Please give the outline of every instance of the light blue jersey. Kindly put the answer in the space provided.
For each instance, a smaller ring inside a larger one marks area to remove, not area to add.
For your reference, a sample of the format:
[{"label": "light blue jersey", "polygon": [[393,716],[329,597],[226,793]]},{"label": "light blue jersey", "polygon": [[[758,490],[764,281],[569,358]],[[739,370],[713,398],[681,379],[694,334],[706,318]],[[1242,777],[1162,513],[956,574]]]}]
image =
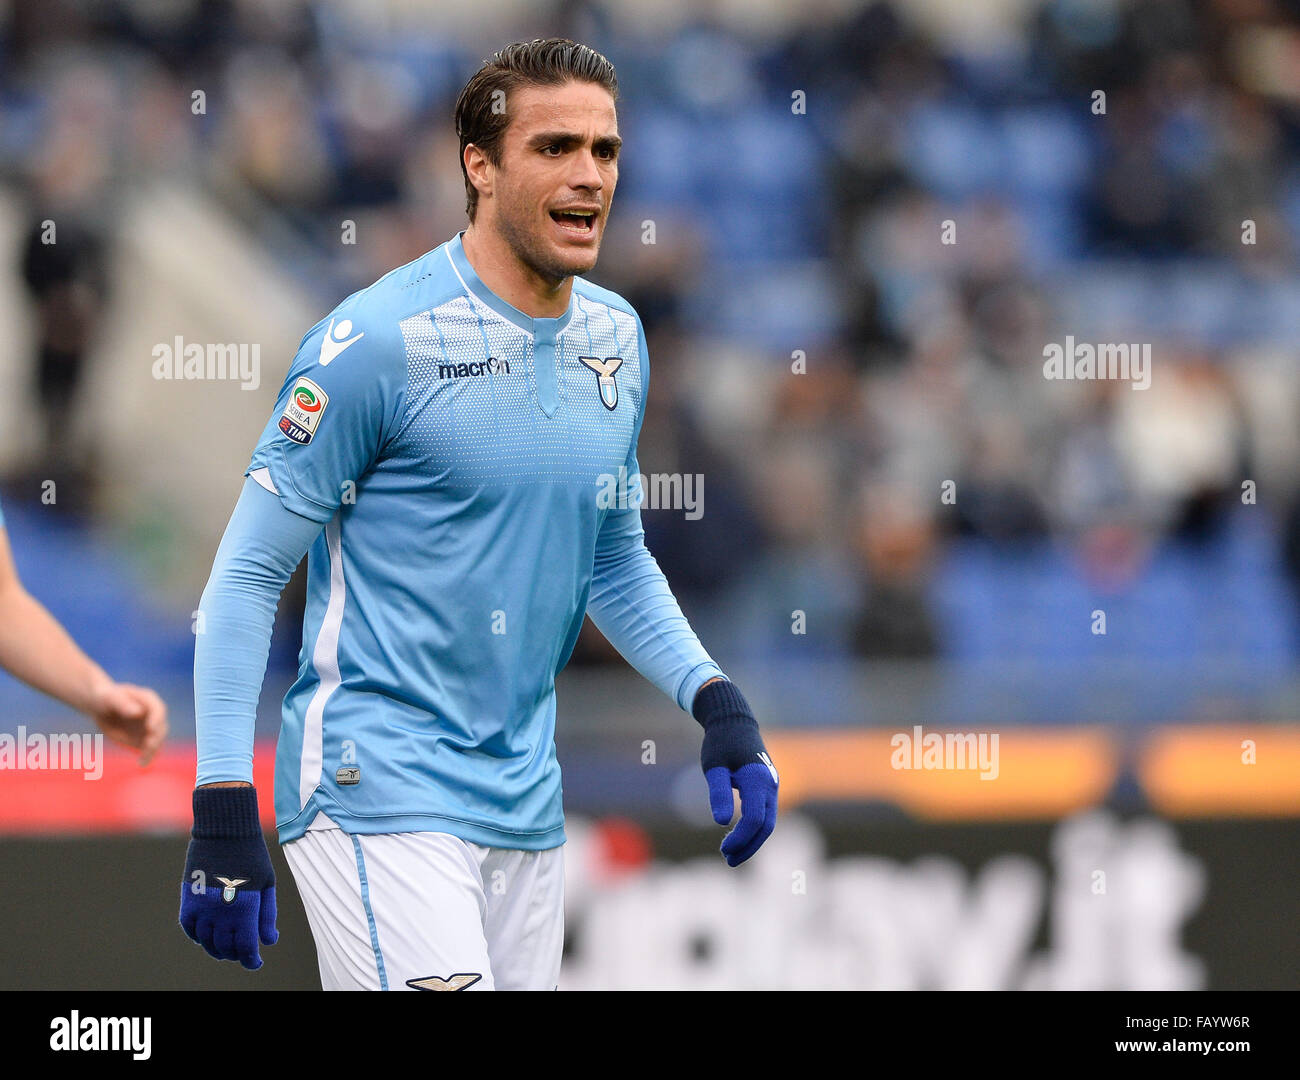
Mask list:
[{"label": "light blue jersey", "polygon": [[[457,237],[345,300],[305,335],[246,473],[276,491],[284,508],[326,526],[311,548],[299,676],[286,697],[276,763],[276,810],[281,842],[299,837],[319,810],[348,832],[443,831],[484,845],[543,850],[564,842],[560,773],[554,746],[555,678],[571,654],[587,608],[623,653],[688,711],[699,686],[721,673],[689,630],[643,543],[636,480],[629,505],[608,505],[612,478],[638,476],[636,445],[646,398],[648,363],[640,318],[623,298],[576,277],[568,312],[556,319],[532,319],[494,296],[475,274]],[[200,725],[200,783],[235,776],[205,769]]]}]

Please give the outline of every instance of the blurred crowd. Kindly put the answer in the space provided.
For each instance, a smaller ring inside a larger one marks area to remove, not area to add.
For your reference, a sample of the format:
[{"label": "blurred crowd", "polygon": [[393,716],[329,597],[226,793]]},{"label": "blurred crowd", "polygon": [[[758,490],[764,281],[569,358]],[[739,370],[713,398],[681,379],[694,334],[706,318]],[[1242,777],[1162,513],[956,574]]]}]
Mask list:
[{"label": "blurred crowd", "polygon": [[[1293,259],[1300,236],[1300,17],[1283,0],[1054,0],[992,5],[900,1],[801,8],[763,26],[729,23],[702,4],[685,20],[633,21],[619,5],[559,1],[528,21],[528,36],[570,35],[606,53],[619,69],[625,156],[613,223],[594,279],[624,294],[643,314],[652,361],[652,398],[641,441],[641,470],[704,476],[704,517],[647,510],[648,541],[709,645],[731,661],[784,656],[993,660],[1083,651],[1090,612],[1137,597],[1151,627],[1198,617],[1232,629],[1225,639],[1176,634],[1181,664],[1236,650],[1294,661],[1294,579],[1300,576],[1297,340],[1300,299]],[[461,85],[494,46],[441,31],[433,14],[418,26],[357,21],[343,3],[13,2],[0,46],[0,171],[27,195],[32,224],[22,268],[42,327],[32,375],[52,431],[76,392],[91,324],[113,299],[102,252],[116,242],[113,206],[131,184],[160,174],[200,185],[329,306],[464,227],[464,198],[450,108]],[[1045,379],[1043,348],[1066,339],[1151,345],[1152,386]],[[56,261],[34,239],[51,216],[71,225]],[[608,648],[587,634],[576,660],[598,663]]]}]

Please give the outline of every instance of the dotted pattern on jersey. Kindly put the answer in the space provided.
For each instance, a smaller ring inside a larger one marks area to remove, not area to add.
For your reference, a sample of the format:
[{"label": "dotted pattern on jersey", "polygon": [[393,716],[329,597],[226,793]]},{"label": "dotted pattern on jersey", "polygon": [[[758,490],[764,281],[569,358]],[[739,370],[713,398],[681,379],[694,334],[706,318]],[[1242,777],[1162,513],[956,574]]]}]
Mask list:
[{"label": "dotted pattern on jersey", "polygon": [[[531,335],[464,294],[430,311],[419,313],[400,321],[408,363],[408,399],[403,426],[389,451],[449,487],[560,483],[597,484],[601,475],[615,475],[627,456],[642,403],[642,368],[635,319],[602,303],[578,296],[574,314],[555,344],[559,403],[552,417],[544,414],[538,402]],[[616,356],[625,360],[616,374],[619,401],[613,411],[601,403],[596,374],[578,361],[578,356]],[[480,368],[481,374],[455,374],[460,364],[483,365],[491,358],[509,363]]]}]

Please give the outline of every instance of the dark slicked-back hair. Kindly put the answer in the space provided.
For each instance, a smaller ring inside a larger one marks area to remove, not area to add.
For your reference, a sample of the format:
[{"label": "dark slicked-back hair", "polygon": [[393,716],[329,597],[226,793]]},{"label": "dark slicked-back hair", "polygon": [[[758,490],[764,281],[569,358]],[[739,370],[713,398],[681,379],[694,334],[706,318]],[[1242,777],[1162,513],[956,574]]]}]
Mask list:
[{"label": "dark slicked-back hair", "polygon": [[512,44],[494,54],[469,81],[461,92],[455,106],[455,124],[460,143],[461,165],[467,195],[467,212],[471,223],[476,215],[478,193],[465,170],[464,149],[471,143],[478,147],[494,165],[500,165],[502,140],[509,121],[506,105],[510,95],[517,88],[530,85],[555,86],[573,80],[598,84],[606,89],[617,102],[618,86],[614,67],[603,55],[586,46],[567,39],[550,38]]}]

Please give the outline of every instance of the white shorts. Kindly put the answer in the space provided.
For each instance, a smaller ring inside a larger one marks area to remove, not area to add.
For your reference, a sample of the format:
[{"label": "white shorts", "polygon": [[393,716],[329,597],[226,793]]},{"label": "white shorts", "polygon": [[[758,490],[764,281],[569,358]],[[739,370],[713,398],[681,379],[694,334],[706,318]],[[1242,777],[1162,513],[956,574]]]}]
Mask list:
[{"label": "white shorts", "polygon": [[557,989],[563,943],[563,848],[535,851],[485,847],[439,832],[351,835],[335,827],[311,830],[283,847],[305,907],[317,951],[322,987],[326,990]]}]

